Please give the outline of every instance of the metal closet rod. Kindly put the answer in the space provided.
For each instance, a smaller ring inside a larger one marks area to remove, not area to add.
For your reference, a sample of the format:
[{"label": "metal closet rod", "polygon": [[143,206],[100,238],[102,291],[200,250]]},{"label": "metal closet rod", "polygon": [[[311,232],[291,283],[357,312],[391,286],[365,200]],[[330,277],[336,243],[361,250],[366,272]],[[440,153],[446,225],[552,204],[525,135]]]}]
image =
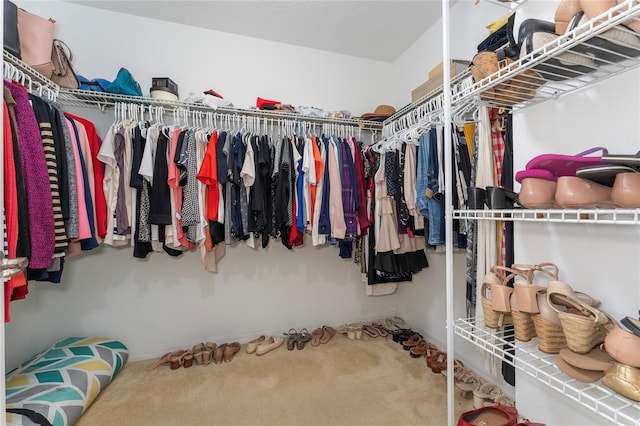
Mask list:
[{"label": "metal closet rod", "polygon": [[[302,132],[342,133],[357,134],[360,139],[362,128],[352,125],[340,124],[333,122],[319,123],[297,119],[297,120],[279,117],[253,116],[233,114],[211,110],[190,109],[179,107],[167,110],[165,106],[146,105],[141,103],[121,102],[115,102],[113,110],[117,120],[125,118],[136,121],[141,120],[148,114],[151,120],[163,122],[163,117],[173,115],[173,123],[182,126],[215,126],[219,125],[243,127],[253,132],[267,132],[270,125],[272,133],[275,128],[293,132],[297,131]],[[370,129],[372,136],[377,134],[377,129]],[[320,129],[315,129],[317,124]]]}]

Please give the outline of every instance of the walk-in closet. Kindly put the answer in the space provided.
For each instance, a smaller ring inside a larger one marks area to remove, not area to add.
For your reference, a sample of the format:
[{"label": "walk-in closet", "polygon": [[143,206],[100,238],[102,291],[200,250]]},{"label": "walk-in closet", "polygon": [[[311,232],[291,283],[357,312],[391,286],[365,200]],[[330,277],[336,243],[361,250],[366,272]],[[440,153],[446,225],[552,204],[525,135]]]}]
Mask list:
[{"label": "walk-in closet", "polygon": [[[2,349],[4,424],[19,425],[373,424],[474,425],[640,425],[640,44],[640,1],[632,0],[226,1],[4,1],[4,66],[2,267],[4,283]],[[30,63],[38,36],[53,44],[49,61]],[[59,74],[66,54],[73,72]]]}]

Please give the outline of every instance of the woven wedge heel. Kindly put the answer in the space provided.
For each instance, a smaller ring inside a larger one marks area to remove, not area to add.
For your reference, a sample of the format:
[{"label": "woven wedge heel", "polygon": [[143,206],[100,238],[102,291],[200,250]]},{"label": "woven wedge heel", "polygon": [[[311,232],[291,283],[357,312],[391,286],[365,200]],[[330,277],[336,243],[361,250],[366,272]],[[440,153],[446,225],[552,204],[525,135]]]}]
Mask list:
[{"label": "woven wedge heel", "polygon": [[[568,313],[572,305],[558,304],[554,303],[559,297],[554,295],[566,296],[570,299],[577,300],[579,304],[584,304],[594,308],[598,306],[600,302],[588,295],[580,292],[574,292],[572,288],[567,284],[561,281],[549,281],[547,291],[542,291],[537,293],[537,300],[540,313],[536,315],[532,315],[538,339],[538,347],[543,352],[552,354],[559,353],[560,349],[568,346],[566,334],[559,313]],[[548,294],[554,294],[553,300]]]},{"label": "woven wedge heel", "polygon": [[496,265],[484,277],[480,292],[480,296],[485,325],[490,328],[497,329],[504,325],[513,323],[509,299],[514,288],[505,285],[514,277],[519,275],[523,272],[510,268]]},{"label": "woven wedge heel", "polygon": [[[604,342],[607,332],[605,326],[609,321],[607,315],[595,308],[585,304],[564,294],[553,293],[550,289],[546,296],[552,301],[551,305],[558,313],[567,342],[567,346],[573,351],[577,353],[586,353],[590,351],[597,345]],[[566,309],[561,312],[554,307],[560,305]]]},{"label": "woven wedge heel", "polygon": [[547,299],[546,290],[537,293],[537,300],[540,313],[531,316],[534,324],[535,330],[538,340],[538,349],[542,352],[552,354],[558,353],[563,348],[567,347],[566,338],[560,321],[555,310],[550,305]]},{"label": "woven wedge heel", "polygon": [[525,283],[518,282],[514,283],[514,290],[511,296],[511,313],[513,320],[515,338],[520,341],[528,342],[537,335],[535,325],[533,321],[532,315],[540,313],[537,300],[537,293],[547,288],[533,283],[535,276],[535,272],[540,272],[549,276],[550,279],[557,280],[558,276],[558,269],[556,265],[552,263],[542,263],[537,265],[517,264],[511,265],[514,269],[531,272],[526,276],[530,279]]}]

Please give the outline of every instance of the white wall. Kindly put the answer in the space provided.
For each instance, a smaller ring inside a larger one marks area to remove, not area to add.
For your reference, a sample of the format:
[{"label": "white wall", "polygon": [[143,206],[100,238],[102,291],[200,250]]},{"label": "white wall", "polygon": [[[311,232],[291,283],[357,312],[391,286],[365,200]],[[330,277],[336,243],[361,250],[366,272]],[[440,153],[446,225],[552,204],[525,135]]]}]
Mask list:
[{"label": "white wall", "polygon": [[[298,328],[382,318],[396,313],[396,295],[367,298],[357,264],[339,258],[335,246],[316,249],[310,246],[289,252],[277,241],[272,241],[268,250],[253,251],[243,246],[229,248],[215,275],[204,272],[197,254],[190,253],[178,260],[161,253],[153,253],[148,260],[132,259],[131,250],[106,247],[67,261],[62,284],[32,282],[27,300],[11,303],[12,322],[6,325],[6,360],[9,370],[61,337],[72,335],[106,335],[120,339],[129,347],[132,360],[156,357],[169,350],[189,346],[202,340],[225,341],[233,339],[244,341],[263,333],[282,333],[291,327]],[[372,111],[378,104],[389,103],[385,81],[389,80],[391,65],[384,63],[114,13],[61,2],[17,1],[18,5],[36,14],[57,19],[57,36],[69,43],[76,56],[77,71],[89,77],[114,75],[120,65],[127,67],[143,87],[148,87],[153,76],[169,76],[180,85],[181,96],[189,90],[215,89],[241,107],[253,104],[256,96],[269,97],[295,104],[315,105],[327,109],[348,109],[356,114]],[[94,121],[103,136],[113,120],[113,114],[86,108],[70,109]]]}]

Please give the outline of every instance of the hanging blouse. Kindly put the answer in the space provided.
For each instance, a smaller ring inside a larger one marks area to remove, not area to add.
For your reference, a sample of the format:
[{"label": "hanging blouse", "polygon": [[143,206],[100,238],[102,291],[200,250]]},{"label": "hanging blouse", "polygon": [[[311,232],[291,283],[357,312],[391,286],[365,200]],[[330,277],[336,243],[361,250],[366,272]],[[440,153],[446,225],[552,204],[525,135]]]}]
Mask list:
[{"label": "hanging blouse", "polygon": [[46,163],[38,125],[28,99],[26,91],[23,87],[5,81],[5,85],[9,90],[16,104],[14,111],[17,124],[19,149],[26,193],[29,218],[29,233],[31,249],[29,267],[33,269],[47,268],[51,263],[54,250],[55,235],[52,199]]},{"label": "hanging blouse", "polygon": [[48,172],[49,182],[52,198],[52,206],[53,210],[55,239],[54,253],[64,253],[68,246],[68,242],[64,219],[62,212],[62,205],[59,188],[61,187],[61,182],[67,183],[65,178],[58,179],[58,171],[62,172],[63,169],[58,168],[57,155],[53,134],[48,105],[38,97],[30,95],[29,98],[32,104],[33,109],[40,128],[40,133],[44,151]]},{"label": "hanging blouse", "polygon": [[82,179],[78,179],[78,188],[79,200],[82,212],[86,212],[86,218],[83,216],[80,223],[80,246],[83,251],[92,249],[98,247],[98,243],[95,237],[95,217],[92,197],[91,195],[90,176],[82,149],[83,144],[80,140],[82,133],[78,132],[78,127],[72,119],[67,118],[68,127],[74,143],[74,155],[76,155],[76,165],[81,168],[76,170],[76,174]]},{"label": "hanging blouse", "polygon": [[99,238],[102,239],[106,236],[107,222],[107,217],[106,200],[104,190],[104,173],[103,166],[97,155],[102,145],[102,141],[98,135],[94,124],[90,121],[84,118],[67,113],[66,116],[73,119],[76,123],[80,123],[83,127],[86,133],[88,146],[90,155],[91,169],[93,175],[94,185],[94,194],[93,198],[95,210],[95,215],[96,231]]}]

